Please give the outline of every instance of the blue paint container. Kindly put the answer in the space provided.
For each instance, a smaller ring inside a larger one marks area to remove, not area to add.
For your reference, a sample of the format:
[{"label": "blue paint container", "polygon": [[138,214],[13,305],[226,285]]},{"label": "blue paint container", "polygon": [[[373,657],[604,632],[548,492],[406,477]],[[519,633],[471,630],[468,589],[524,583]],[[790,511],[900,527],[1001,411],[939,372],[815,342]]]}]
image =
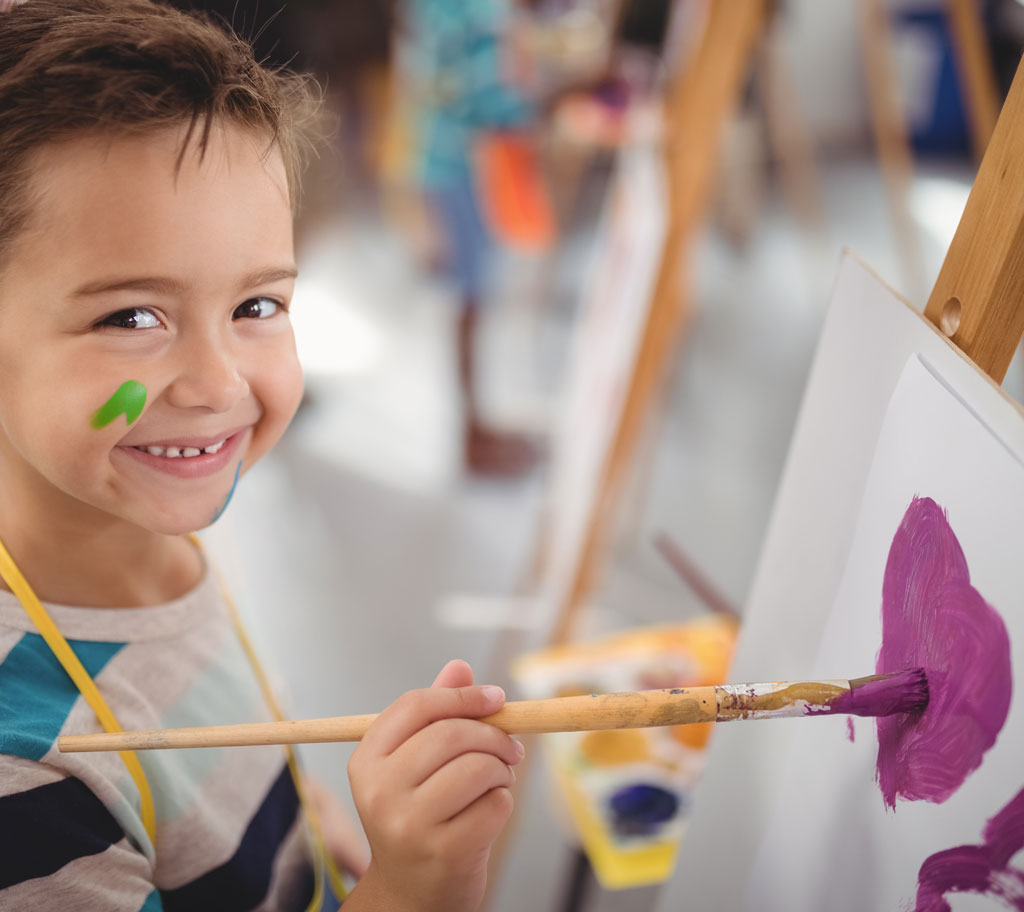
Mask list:
[{"label": "blue paint container", "polygon": [[677,794],[658,786],[646,784],[638,784],[625,787],[614,793],[609,800],[608,806],[611,814],[613,828],[618,835],[625,836],[649,835],[678,814],[681,802]]}]

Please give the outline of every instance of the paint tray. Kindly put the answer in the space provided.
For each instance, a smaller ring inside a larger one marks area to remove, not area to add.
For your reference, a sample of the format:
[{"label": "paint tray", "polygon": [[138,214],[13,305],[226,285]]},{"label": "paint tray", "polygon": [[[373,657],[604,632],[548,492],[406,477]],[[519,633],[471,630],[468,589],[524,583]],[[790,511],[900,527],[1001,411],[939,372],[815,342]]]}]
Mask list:
[{"label": "paint tray", "polygon": [[[670,877],[694,793],[703,768],[705,748],[714,723],[670,727],[540,735],[545,753],[575,830],[602,887],[620,889],[660,883]],[[597,641],[553,648],[520,657],[513,663],[512,674],[525,699],[716,684],[726,681],[737,632],[736,622],[720,615],[709,615],[678,625],[651,627],[623,632]]]}]

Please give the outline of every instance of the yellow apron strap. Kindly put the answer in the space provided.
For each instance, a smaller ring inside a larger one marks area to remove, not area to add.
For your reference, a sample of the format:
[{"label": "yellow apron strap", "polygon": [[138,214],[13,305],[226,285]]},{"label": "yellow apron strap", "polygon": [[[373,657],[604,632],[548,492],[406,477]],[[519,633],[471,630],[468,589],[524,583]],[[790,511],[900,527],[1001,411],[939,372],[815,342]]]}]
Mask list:
[{"label": "yellow apron strap", "polygon": [[[332,858],[326,850],[319,819],[309,799],[298,763],[293,745],[285,745],[289,767],[300,801],[309,821],[315,848],[314,867],[317,875],[314,896],[308,908],[312,912],[321,908],[323,897],[323,872],[317,860],[321,858],[326,867],[332,890],[340,900],[348,894],[343,880]],[[221,582],[222,595],[230,611],[239,639],[252,667],[267,703],[275,719],[281,721],[286,718],[278,702],[265,672],[260,662],[237,609],[223,582]]]},{"label": "yellow apron strap", "polygon": [[[320,912],[324,895],[324,873],[321,867],[326,866],[326,875],[334,895],[343,900],[348,892],[343,879],[333,859],[326,849],[319,819],[308,796],[293,745],[285,745],[288,764],[300,802],[309,822],[314,844],[314,860],[315,882],[314,895],[306,912]],[[221,593],[231,615],[240,642],[256,677],[266,702],[276,720],[281,721],[286,718],[275,695],[235,604],[223,580],[219,578]],[[202,544],[194,534],[191,538],[201,549]]]},{"label": "yellow apron strap", "polygon": [[[123,730],[92,679],[33,591],[4,545],[0,540],[0,576],[18,600],[63,668],[76,686],[107,732],[119,732]],[[334,895],[343,900],[348,893],[340,873],[325,847],[319,820],[308,798],[293,746],[287,745],[286,749],[288,766],[302,807],[309,821],[314,843],[315,889],[307,912],[320,912],[324,897],[324,866]],[[272,713],[279,721],[285,718],[251,642],[237,609],[224,584],[220,581],[221,593],[231,615],[237,634]],[[155,814],[151,790],[141,765],[134,751],[119,751],[120,756],[137,787],[140,795],[140,815],[147,834],[155,847]],[[201,549],[203,545],[195,535],[189,537]]]},{"label": "yellow apron strap", "polygon": [[[0,540],[0,575],[22,606],[63,668],[70,677],[107,732],[119,732],[123,730],[92,679],[23,576],[4,545]],[[155,815],[152,794],[143,769],[134,751],[120,751],[120,756],[139,791],[141,820],[149,837],[155,848]]]}]

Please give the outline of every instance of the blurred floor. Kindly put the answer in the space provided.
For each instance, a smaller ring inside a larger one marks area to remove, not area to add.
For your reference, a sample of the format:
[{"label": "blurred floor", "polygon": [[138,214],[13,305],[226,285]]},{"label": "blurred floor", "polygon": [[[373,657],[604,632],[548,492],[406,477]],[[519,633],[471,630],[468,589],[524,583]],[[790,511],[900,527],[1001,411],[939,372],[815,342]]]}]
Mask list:
[{"label": "blurred floor", "polygon": [[[304,239],[293,319],[308,374],[309,402],[278,449],[247,476],[226,516],[208,535],[252,623],[254,636],[275,665],[291,711],[297,717],[376,711],[408,688],[426,685],[446,659],[459,655],[486,669],[494,644],[493,632],[442,628],[434,616],[438,599],[454,589],[506,595],[523,586],[544,486],[540,472],[520,482],[485,482],[461,477],[452,337],[452,300],[442,283],[420,275],[401,240],[373,215],[322,218]],[[642,454],[599,598],[606,624],[625,625],[688,617],[700,608],[650,545],[657,531],[669,532],[727,596],[740,605],[750,583],[842,246],[850,246],[900,291],[908,288],[896,258],[879,177],[872,161],[824,164],[826,228],[809,238],[800,232],[775,192],[769,191],[749,244],[738,251],[711,228],[695,248],[697,312],[664,399],[656,442]],[[543,421],[553,397],[592,232],[583,229],[572,238],[547,312],[529,297],[538,277],[530,264],[508,264],[502,302],[489,313],[482,363],[486,405],[494,416],[525,427]],[[544,776],[535,774],[523,799],[515,844],[501,885],[496,912],[556,912],[572,856],[551,816]],[[965,201],[969,171],[922,167],[913,190],[927,283],[933,282]],[[350,747],[323,745],[302,750],[309,766],[348,799],[345,766]],[[592,912],[648,909],[656,890],[593,894]],[[1007,385],[1024,400],[1024,370],[1018,358]],[[920,304],[927,289],[909,291]]]}]

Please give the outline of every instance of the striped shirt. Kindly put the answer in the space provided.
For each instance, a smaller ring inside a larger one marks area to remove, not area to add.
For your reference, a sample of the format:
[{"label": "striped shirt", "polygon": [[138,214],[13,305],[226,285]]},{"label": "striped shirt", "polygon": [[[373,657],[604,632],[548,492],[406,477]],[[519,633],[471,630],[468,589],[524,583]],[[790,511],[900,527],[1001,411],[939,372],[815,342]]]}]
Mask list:
[{"label": "striped shirt", "polygon": [[[138,756],[152,790],[156,817],[156,846],[149,840],[141,819],[139,792],[118,753],[60,754],[55,746],[58,734],[100,731],[96,718],[15,598],[0,590],[0,909],[75,912],[147,912],[261,910],[288,912],[305,909],[313,892],[310,839],[284,753],[280,747],[219,748],[140,752]],[[125,729],[147,729],[269,720],[271,715],[210,570],[198,586],[181,598],[161,606],[112,610],[51,605],[45,606]],[[336,910],[339,902],[329,897],[322,908]]]}]

